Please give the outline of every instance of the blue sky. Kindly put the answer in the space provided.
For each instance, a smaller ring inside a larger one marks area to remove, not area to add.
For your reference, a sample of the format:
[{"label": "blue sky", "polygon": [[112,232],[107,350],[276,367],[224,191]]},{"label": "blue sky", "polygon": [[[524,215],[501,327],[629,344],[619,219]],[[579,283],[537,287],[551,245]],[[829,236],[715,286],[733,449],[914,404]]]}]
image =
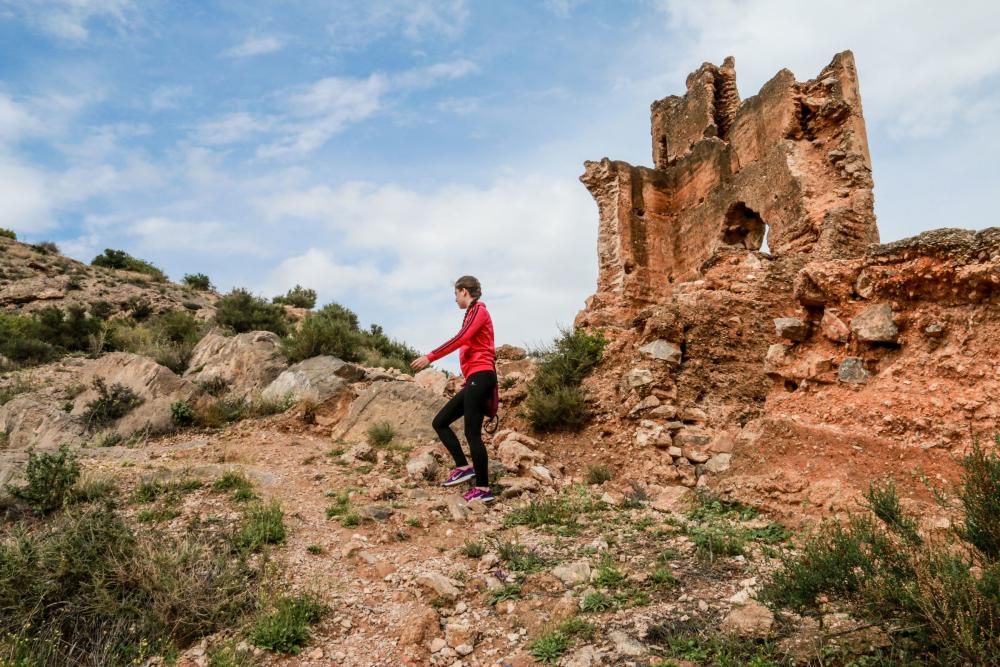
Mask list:
[{"label": "blue sky", "polygon": [[356,2],[210,2],[146,0],[0,0],[0,223],[29,241],[54,240],[69,254],[86,262],[106,247],[125,249],[164,268],[176,280],[188,272],[207,272],[222,290],[243,285],[270,297],[298,282],[318,289],[322,301],[337,300],[422,350],[449,336],[461,317],[450,300],[450,281],[469,272],[482,278],[501,342],[538,344],[571,321],[596,282],[596,208],[578,179],[584,160],[606,156],[649,165],[648,104],[655,99],[684,91],[684,77],[704,61],[735,55],[740,93],[747,98],[780,68],[788,67],[802,80],[814,77],[838,50],[854,49],[859,71],[876,181],[876,208],[883,241],[942,226],[981,228],[992,223],[1000,119],[1000,4],[957,2],[942,10],[921,2],[842,3],[836,7],[772,0],[673,2],[411,0]]}]

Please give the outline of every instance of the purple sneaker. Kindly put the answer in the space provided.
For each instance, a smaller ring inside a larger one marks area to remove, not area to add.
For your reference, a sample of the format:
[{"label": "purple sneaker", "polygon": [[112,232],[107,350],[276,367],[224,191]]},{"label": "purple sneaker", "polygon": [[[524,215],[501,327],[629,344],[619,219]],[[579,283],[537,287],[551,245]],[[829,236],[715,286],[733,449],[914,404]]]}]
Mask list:
[{"label": "purple sneaker", "polygon": [[446,487],[453,486],[462,483],[475,477],[474,467],[470,466],[465,467],[457,467],[452,469],[447,479],[441,485]]},{"label": "purple sneaker", "polygon": [[469,502],[480,501],[484,503],[494,502],[495,498],[489,490],[483,490],[477,487],[474,487],[462,495],[465,501]]}]

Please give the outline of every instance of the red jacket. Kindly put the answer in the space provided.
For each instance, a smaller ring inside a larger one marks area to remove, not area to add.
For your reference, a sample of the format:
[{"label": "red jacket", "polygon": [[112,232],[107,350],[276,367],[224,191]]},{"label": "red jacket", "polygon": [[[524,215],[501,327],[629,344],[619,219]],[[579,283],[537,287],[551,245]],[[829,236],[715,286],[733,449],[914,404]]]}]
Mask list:
[{"label": "red jacket", "polygon": [[426,355],[432,363],[458,349],[461,372],[466,379],[478,371],[495,371],[495,355],[494,332],[492,321],[485,305],[478,300],[467,309],[460,331],[451,339]]}]

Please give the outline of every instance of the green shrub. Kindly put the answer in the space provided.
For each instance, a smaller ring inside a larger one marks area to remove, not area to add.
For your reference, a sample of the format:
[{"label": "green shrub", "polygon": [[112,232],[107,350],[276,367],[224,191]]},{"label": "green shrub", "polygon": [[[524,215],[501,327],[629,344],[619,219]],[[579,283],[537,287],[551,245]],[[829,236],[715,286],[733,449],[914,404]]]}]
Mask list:
[{"label": "green shrub", "polygon": [[283,511],[276,501],[268,505],[258,504],[249,507],[244,515],[243,522],[233,539],[234,545],[240,550],[246,552],[253,552],[258,551],[265,545],[283,543],[286,537],[286,530],[283,520]]},{"label": "green shrub", "polygon": [[844,523],[827,522],[807,538],[797,551],[786,555],[760,592],[761,599],[776,608],[787,608],[802,613],[821,614],[827,602],[861,620],[881,627],[892,640],[894,650],[906,663],[995,665],[1000,652],[1000,566],[990,546],[1000,543],[1000,520],[986,514],[1000,493],[1000,464],[995,453],[987,454],[974,445],[973,452],[962,460],[962,480],[956,491],[966,514],[962,527],[950,536],[929,538],[917,534],[915,519],[901,510],[893,485],[872,486],[866,495],[872,515],[853,515]]},{"label": "green shrub", "polygon": [[376,422],[369,425],[367,429],[367,442],[373,447],[383,447],[391,443],[395,436],[395,430],[391,423],[387,422]]},{"label": "green shrub", "polygon": [[250,630],[250,638],[255,645],[278,653],[289,654],[298,654],[308,641],[309,635],[308,626],[319,621],[326,612],[326,607],[316,599],[310,596],[299,596],[297,597],[284,597],[278,600],[273,611],[259,618]]},{"label": "green shrub", "polygon": [[272,303],[307,309],[311,309],[315,307],[317,296],[316,291],[297,284],[292,288],[283,296],[277,296],[272,299]]},{"label": "green shrub", "polygon": [[[225,544],[208,536],[192,535],[176,539],[160,532],[134,533],[111,508],[101,507],[77,514],[67,512],[39,530],[12,536],[0,543],[0,649],[0,661],[4,664],[35,665],[105,665],[119,667],[143,663],[153,652],[187,645],[195,640],[239,623],[244,610],[255,604],[257,574],[241,559],[230,556]],[[14,661],[18,652],[31,660]]]},{"label": "green shrub", "polygon": [[583,426],[589,418],[589,411],[580,383],[601,360],[606,341],[601,334],[592,335],[580,330],[565,330],[556,340],[552,348],[537,353],[541,360],[536,374],[528,388],[528,394],[525,404],[528,419],[538,431],[577,430]]},{"label": "green shrub", "polygon": [[284,344],[284,353],[292,363],[320,355],[329,355],[348,361],[395,368],[411,373],[408,363],[418,356],[415,350],[402,343],[389,339],[378,325],[372,325],[368,331],[360,330],[356,313],[338,304],[332,302],[319,310],[308,314],[297,331],[292,332]]},{"label": "green shrub", "polygon": [[88,430],[95,431],[110,425],[143,403],[143,399],[132,390],[126,386],[116,383],[109,388],[102,378],[95,378],[93,385],[99,395],[87,404],[82,416]]},{"label": "green shrub", "polygon": [[589,612],[593,613],[605,611],[614,608],[614,602],[607,594],[599,591],[594,591],[585,595],[581,603],[581,609],[585,612]]},{"label": "green shrub", "polygon": [[179,374],[186,370],[194,347],[207,331],[209,325],[199,321],[184,311],[173,311],[141,323],[137,323],[130,320],[116,319],[107,325],[107,346],[109,350],[122,351],[149,357]]},{"label": "green shrub", "polygon": [[520,585],[516,584],[505,584],[492,589],[487,593],[486,602],[489,606],[496,606],[499,602],[517,599],[521,596],[522,590]]},{"label": "green shrub", "polygon": [[168,278],[159,268],[148,262],[134,257],[122,250],[106,249],[102,254],[97,256],[92,260],[91,265],[105,268],[125,270],[141,273],[151,276],[156,281],[164,281]]},{"label": "green shrub", "polygon": [[60,251],[56,243],[49,241],[42,241],[31,245],[31,247],[38,252],[44,255],[53,254],[59,254]]},{"label": "green shrub", "polygon": [[182,280],[182,283],[193,289],[201,291],[210,291],[214,289],[209,277],[203,273],[198,273],[194,274],[185,274]]},{"label": "green shrub", "polygon": [[16,498],[24,502],[35,511],[39,513],[47,513],[61,508],[66,502],[70,492],[80,475],[80,467],[76,456],[67,445],[61,445],[57,452],[38,454],[29,450],[29,458],[26,468],[26,485],[18,487],[7,485],[7,490]]},{"label": "green shrub", "polygon": [[72,305],[65,311],[52,306],[43,309],[30,316],[0,314],[0,353],[15,362],[28,364],[43,363],[50,361],[67,352],[89,350],[101,329],[100,321],[87,315],[86,311],[82,306]]},{"label": "green shrub", "polygon": [[0,228],[0,237],[7,238],[14,240],[18,237],[14,231],[6,228]]},{"label": "green shrub", "polygon": [[213,483],[212,487],[214,491],[221,492],[232,491],[232,500],[239,502],[244,502],[256,499],[252,483],[242,472],[236,471],[229,471]]},{"label": "green shrub", "polygon": [[568,649],[570,645],[569,637],[558,631],[552,631],[541,635],[528,645],[527,649],[530,655],[540,662],[547,664],[555,664],[559,659]]},{"label": "green shrub", "polygon": [[195,412],[193,407],[186,401],[177,401],[171,404],[171,419],[174,424],[181,427],[193,425],[195,419]]},{"label": "green shrub", "polygon": [[216,305],[216,320],[219,325],[226,327],[238,333],[260,330],[270,331],[282,336],[286,334],[288,327],[283,310],[280,306],[272,304],[242,288],[236,288],[219,299]]}]

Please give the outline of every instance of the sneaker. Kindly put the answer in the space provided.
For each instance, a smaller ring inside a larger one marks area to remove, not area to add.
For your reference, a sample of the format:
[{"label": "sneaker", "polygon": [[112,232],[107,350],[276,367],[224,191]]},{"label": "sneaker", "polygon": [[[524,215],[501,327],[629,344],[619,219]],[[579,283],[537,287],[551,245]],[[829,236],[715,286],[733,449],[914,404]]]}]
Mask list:
[{"label": "sneaker", "polygon": [[462,495],[467,502],[480,501],[484,503],[494,502],[495,498],[491,492],[487,490],[483,490],[477,487],[474,487]]},{"label": "sneaker", "polygon": [[447,479],[441,485],[446,487],[453,486],[462,483],[475,477],[474,467],[469,466],[467,467],[457,467],[452,469]]}]

